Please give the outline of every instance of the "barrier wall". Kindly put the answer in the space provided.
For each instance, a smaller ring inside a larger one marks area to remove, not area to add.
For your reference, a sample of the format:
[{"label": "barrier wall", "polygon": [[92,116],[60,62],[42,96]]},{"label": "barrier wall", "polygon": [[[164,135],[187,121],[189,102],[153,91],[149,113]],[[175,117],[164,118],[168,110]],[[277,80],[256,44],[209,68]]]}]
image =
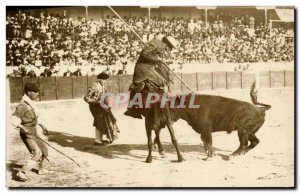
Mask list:
[{"label": "barrier wall", "polygon": [[[23,88],[26,82],[32,82],[38,84],[40,88],[40,101],[54,100],[69,99],[82,98],[87,92],[90,85],[97,80],[96,76],[83,76],[81,77],[49,77],[27,78],[9,78],[10,99],[12,103],[18,102],[21,100],[23,93]],[[184,80],[193,91],[230,89],[250,89],[251,85],[256,79],[256,74],[252,73],[238,72],[211,72],[207,73],[178,73],[177,75]],[[294,87],[294,71],[264,71],[259,73],[260,88],[269,88]],[[132,81],[132,75],[112,75],[107,82],[107,89],[111,92],[115,93],[120,92],[128,92],[128,88]],[[189,90],[174,76],[174,82],[172,86],[172,91],[175,93],[189,92]]]}]

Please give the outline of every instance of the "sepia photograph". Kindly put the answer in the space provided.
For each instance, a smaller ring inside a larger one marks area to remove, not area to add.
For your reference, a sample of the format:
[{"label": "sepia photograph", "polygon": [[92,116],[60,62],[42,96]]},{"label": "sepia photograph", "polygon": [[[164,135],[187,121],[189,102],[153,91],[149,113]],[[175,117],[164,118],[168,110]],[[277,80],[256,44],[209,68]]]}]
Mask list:
[{"label": "sepia photograph", "polygon": [[295,38],[295,6],[171,6],[143,6],[73,6],[6,6],[5,20],[6,30],[5,44],[6,94],[6,161],[5,166],[6,187],[13,188],[292,188],[296,186],[296,156],[295,150],[296,130],[295,111],[296,107]]}]

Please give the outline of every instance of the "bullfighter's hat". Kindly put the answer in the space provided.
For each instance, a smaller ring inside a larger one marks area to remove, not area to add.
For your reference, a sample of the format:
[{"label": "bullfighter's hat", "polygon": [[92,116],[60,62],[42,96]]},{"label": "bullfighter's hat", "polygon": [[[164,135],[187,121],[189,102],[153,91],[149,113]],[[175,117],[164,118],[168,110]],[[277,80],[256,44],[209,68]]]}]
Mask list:
[{"label": "bullfighter's hat", "polygon": [[26,83],[24,87],[24,91],[25,93],[30,92],[37,92],[41,90],[39,88],[36,84],[32,83]]},{"label": "bullfighter's hat", "polygon": [[109,78],[109,75],[107,73],[103,72],[101,72],[97,77],[97,79],[100,79],[105,80]]}]

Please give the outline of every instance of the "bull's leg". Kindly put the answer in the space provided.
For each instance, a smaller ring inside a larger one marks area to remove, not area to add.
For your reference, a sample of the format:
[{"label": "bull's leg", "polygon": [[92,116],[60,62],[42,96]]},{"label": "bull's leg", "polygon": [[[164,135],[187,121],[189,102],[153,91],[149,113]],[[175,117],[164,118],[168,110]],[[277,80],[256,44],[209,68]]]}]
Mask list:
[{"label": "bull's leg", "polygon": [[167,126],[170,133],[172,142],[175,147],[176,151],[177,151],[178,161],[178,162],[182,162],[184,160],[183,157],[180,152],[179,149],[176,137],[175,136],[174,130],[172,124],[170,123],[168,123]]},{"label": "bull's leg", "polygon": [[258,123],[250,133],[249,136],[250,145],[244,150],[244,153],[246,153],[258,145],[260,141],[259,140],[255,135],[255,134],[263,124],[264,123],[264,119],[262,119],[260,123]]},{"label": "bull's leg", "polygon": [[204,144],[204,149],[207,155],[207,157],[203,160],[207,160],[210,157],[212,157],[212,135],[210,131],[209,133],[201,134],[201,138]]},{"label": "bull's leg", "polygon": [[253,134],[249,134],[249,138],[250,144],[244,151],[244,153],[246,153],[252,149],[259,144],[260,141],[259,140],[255,135],[254,132]]},{"label": "bull's leg", "polygon": [[155,136],[154,143],[156,143],[158,146],[159,154],[162,155],[164,155],[163,148],[163,147],[160,140],[160,133],[161,129],[157,129],[156,131],[155,129],[156,138]]},{"label": "bull's leg", "polygon": [[240,144],[240,145],[236,151],[231,154],[233,156],[239,155],[243,154],[248,145],[248,133],[244,131],[240,131],[239,129],[238,133]]},{"label": "bull's leg", "polygon": [[147,119],[146,121],[146,129],[148,144],[148,155],[146,161],[147,163],[151,163],[152,161],[152,147],[153,149],[152,142],[152,134],[151,136],[152,132],[152,129],[148,123],[147,125]]}]

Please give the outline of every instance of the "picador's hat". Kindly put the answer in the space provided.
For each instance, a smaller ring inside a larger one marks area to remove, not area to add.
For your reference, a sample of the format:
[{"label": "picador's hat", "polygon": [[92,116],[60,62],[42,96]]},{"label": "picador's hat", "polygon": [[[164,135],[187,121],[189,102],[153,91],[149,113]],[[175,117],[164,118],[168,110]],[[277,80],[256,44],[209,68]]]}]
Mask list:
[{"label": "picador's hat", "polygon": [[97,79],[100,79],[105,80],[109,78],[109,75],[107,73],[104,72],[100,73],[97,77]]},{"label": "picador's hat", "polygon": [[25,93],[30,92],[39,92],[40,90],[38,86],[36,84],[32,83],[26,83],[24,87],[24,91]]},{"label": "picador's hat", "polygon": [[170,49],[175,48],[179,47],[178,46],[178,41],[173,38],[174,37],[168,36],[166,36],[162,38],[162,41],[166,44],[167,44]]}]

